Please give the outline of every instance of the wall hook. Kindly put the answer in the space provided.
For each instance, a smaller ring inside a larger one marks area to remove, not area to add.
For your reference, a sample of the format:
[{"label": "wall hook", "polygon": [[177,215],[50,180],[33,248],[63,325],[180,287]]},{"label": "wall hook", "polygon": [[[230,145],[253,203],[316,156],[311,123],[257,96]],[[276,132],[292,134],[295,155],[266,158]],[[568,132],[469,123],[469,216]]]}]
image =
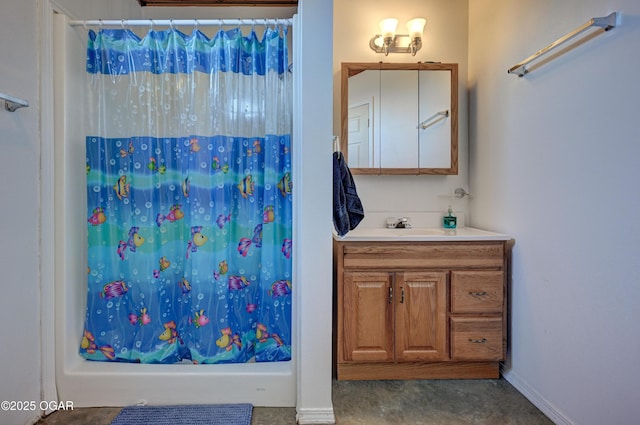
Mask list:
[{"label": "wall hook", "polygon": [[10,96],[0,92],[0,99],[5,100],[5,108],[7,111],[14,112],[19,108],[24,107],[28,107],[29,105],[28,101]]},{"label": "wall hook", "polygon": [[459,198],[460,199],[464,198],[465,196],[470,197],[471,197],[470,193],[468,193],[464,188],[458,187],[460,188],[456,188],[454,192],[455,197]]}]

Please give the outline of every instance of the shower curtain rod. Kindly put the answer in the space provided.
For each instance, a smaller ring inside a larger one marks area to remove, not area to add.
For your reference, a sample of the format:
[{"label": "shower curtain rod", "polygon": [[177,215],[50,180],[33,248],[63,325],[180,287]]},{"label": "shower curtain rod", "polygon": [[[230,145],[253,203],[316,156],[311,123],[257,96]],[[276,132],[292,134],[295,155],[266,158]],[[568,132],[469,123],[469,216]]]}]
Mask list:
[{"label": "shower curtain rod", "polygon": [[290,18],[270,18],[268,19],[174,19],[166,19],[158,20],[154,19],[132,20],[128,19],[116,20],[74,20],[69,22],[69,25],[73,27],[82,26],[86,27],[91,26],[152,26],[156,25],[161,26],[206,26],[259,25],[292,25],[294,19]]}]

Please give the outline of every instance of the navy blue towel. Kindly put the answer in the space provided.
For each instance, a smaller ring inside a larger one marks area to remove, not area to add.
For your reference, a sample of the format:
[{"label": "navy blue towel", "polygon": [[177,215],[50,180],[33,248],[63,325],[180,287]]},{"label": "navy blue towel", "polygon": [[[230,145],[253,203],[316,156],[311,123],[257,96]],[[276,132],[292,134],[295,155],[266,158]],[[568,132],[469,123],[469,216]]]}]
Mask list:
[{"label": "navy blue towel", "polygon": [[333,211],[334,226],[339,236],[343,236],[350,230],[354,230],[364,217],[364,210],[360,199],[358,196],[354,180],[350,171],[344,159],[344,156],[337,152],[333,153]]}]

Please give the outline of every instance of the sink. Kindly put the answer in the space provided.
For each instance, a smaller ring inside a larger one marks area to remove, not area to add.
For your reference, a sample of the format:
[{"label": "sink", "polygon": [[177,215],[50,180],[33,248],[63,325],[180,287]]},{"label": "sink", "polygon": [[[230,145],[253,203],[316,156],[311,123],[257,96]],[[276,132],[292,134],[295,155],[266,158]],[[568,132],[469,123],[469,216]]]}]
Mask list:
[{"label": "sink", "polygon": [[390,229],[386,228],[370,228],[365,227],[354,229],[344,236],[340,237],[334,233],[334,238],[338,240],[361,241],[440,241],[444,240],[451,241],[494,240],[509,240],[509,236],[502,234],[469,227],[463,227],[456,229],[428,228],[394,228]]},{"label": "sink", "polygon": [[[383,235],[387,233],[400,237],[409,236],[430,236],[443,235],[447,234],[444,229],[430,228],[394,228],[392,229],[379,229]],[[455,228],[454,230],[449,234],[455,234]]]}]

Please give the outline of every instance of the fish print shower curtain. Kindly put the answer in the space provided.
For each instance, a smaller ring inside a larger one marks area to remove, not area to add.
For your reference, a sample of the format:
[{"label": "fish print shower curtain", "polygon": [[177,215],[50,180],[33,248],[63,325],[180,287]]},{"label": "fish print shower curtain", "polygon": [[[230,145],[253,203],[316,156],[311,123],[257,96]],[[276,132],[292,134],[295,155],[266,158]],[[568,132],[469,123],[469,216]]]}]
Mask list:
[{"label": "fish print shower curtain", "polygon": [[246,37],[240,29],[219,32],[211,39],[196,28],[189,36],[175,29],[148,32],[143,38],[124,28],[89,31],[86,70],[88,78],[86,157],[88,216],[88,289],[85,325],[79,353],[88,360],[151,363],[224,363],[284,361],[291,359],[292,223],[291,169],[292,81],[288,66],[287,28],[265,28],[260,39],[254,30]]}]

